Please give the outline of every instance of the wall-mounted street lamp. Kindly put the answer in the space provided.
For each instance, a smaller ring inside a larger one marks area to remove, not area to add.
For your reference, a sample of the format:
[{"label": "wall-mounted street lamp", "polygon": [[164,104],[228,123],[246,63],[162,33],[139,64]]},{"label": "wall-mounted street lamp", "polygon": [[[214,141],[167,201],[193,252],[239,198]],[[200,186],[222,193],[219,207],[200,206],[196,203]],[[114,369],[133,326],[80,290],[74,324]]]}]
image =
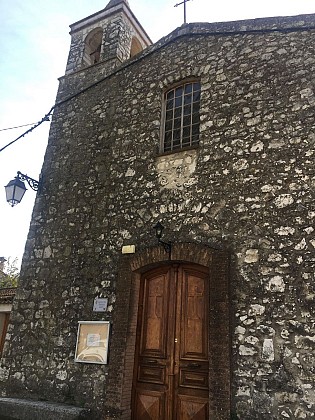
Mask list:
[{"label": "wall-mounted street lamp", "polygon": [[163,246],[163,247],[166,253],[167,251],[169,255],[169,258],[171,258],[171,254],[172,246],[171,242],[166,242],[161,240],[162,235],[164,228],[164,226],[158,221],[154,227],[153,225],[153,229],[155,229],[156,237],[158,239],[158,243]]},{"label": "wall-mounted street lamp", "polygon": [[39,181],[36,180],[18,171],[16,177],[12,180],[5,186],[6,196],[7,201],[12,207],[21,202],[25,192],[27,189],[24,184],[25,180],[31,188],[36,192],[39,188]]}]

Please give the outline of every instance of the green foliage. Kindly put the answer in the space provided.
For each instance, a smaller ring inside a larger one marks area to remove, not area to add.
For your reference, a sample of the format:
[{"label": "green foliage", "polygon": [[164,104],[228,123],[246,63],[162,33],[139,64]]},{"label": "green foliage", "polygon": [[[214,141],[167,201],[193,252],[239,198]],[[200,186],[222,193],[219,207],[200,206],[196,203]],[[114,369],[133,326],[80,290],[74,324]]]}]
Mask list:
[{"label": "green foliage", "polygon": [[19,270],[17,266],[17,258],[13,259],[9,257],[4,266],[4,272],[0,271],[0,288],[4,288],[17,287],[19,276]]}]

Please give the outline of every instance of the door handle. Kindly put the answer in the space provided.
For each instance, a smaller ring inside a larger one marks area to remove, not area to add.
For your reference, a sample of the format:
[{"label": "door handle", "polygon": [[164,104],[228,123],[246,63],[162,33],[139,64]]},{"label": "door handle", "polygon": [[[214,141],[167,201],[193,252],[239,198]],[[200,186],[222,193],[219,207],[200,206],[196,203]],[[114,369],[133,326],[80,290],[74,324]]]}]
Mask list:
[{"label": "door handle", "polygon": [[192,368],[197,368],[201,367],[201,365],[197,363],[189,363],[187,366],[187,367]]},{"label": "door handle", "polygon": [[146,363],[151,364],[156,364],[159,362],[156,360],[146,360]]}]

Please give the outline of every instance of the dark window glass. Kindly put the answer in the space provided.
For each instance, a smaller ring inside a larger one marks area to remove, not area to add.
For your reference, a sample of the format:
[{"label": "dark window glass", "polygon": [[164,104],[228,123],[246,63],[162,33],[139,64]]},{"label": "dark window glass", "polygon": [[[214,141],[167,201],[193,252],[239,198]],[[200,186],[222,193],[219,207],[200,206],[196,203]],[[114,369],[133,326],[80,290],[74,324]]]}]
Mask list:
[{"label": "dark window glass", "polygon": [[184,90],[185,92],[185,94],[190,93],[192,92],[193,84],[189,83],[188,82],[185,86]]},{"label": "dark window glass", "polygon": [[191,130],[190,126],[188,127],[184,127],[183,132],[183,137],[186,138],[188,137],[189,139]]},{"label": "dark window glass", "polygon": [[174,118],[181,118],[182,112],[182,108],[175,108],[174,113]]},{"label": "dark window glass", "polygon": [[171,130],[172,130],[172,124],[173,126],[172,120],[170,121],[166,121],[165,126],[165,131],[166,133]]},{"label": "dark window glass", "polygon": [[190,138],[183,138],[182,145],[182,147],[186,147],[190,146]]},{"label": "dark window glass", "polygon": [[176,87],[175,93],[175,97],[179,97],[182,96],[183,92],[183,88],[182,87],[178,87],[177,89]]},{"label": "dark window glass", "polygon": [[192,125],[192,134],[195,135],[199,133],[199,124],[194,124],[196,125]]},{"label": "dark window glass", "polygon": [[200,91],[198,92],[194,92],[193,97],[193,101],[195,102],[199,102],[200,100]]},{"label": "dark window glass", "polygon": [[198,113],[199,115],[199,101],[198,103],[194,103],[193,106],[193,111],[192,109],[193,114],[194,114]]},{"label": "dark window glass", "polygon": [[171,111],[167,111],[166,114],[166,120],[172,120],[173,118],[173,110],[169,110]]},{"label": "dark window glass", "polygon": [[176,97],[175,100],[175,107],[181,107],[182,105],[182,97],[180,96],[181,97]]},{"label": "dark window glass", "polygon": [[191,121],[191,117],[190,115],[188,116],[184,116],[183,121],[183,126],[187,126],[189,125],[190,127]]},{"label": "dark window glass", "polygon": [[192,97],[191,95],[185,95],[184,98],[184,105],[187,105],[191,103]]},{"label": "dark window glass", "polygon": [[178,119],[174,119],[174,130],[176,129],[180,129],[181,127],[181,120],[179,117]]},{"label": "dark window glass", "polygon": [[193,144],[195,144],[199,142],[199,134],[195,134],[197,135],[192,135],[192,140]]},{"label": "dark window glass", "polygon": [[195,113],[197,114],[193,114],[192,117],[192,124],[196,124],[199,123],[199,118],[200,120],[199,113]]},{"label": "dark window glass", "polygon": [[174,105],[174,99],[172,98],[173,99],[169,99],[167,100],[166,109],[169,110],[167,109],[172,109]]},{"label": "dark window glass", "polygon": [[177,139],[179,142],[180,138],[180,130],[174,130],[173,133],[173,141],[175,142]]},{"label": "dark window glass", "polygon": [[172,131],[169,131],[165,133],[165,140],[169,142],[171,142],[172,138]]},{"label": "dark window glass", "polygon": [[191,105],[188,105],[184,106],[184,115],[191,115],[192,109]]}]

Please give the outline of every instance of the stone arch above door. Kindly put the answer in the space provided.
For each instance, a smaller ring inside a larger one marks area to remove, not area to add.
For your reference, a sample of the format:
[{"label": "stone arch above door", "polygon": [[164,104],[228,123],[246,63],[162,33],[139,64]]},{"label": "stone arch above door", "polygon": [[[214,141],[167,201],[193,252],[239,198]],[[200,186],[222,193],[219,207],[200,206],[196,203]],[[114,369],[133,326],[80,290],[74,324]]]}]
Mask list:
[{"label": "stone arch above door", "polygon": [[230,347],[230,330],[229,267],[229,256],[227,252],[199,244],[193,243],[179,243],[172,246],[171,260],[161,245],[139,251],[136,255],[123,255],[120,262],[117,283],[117,297],[113,325],[113,334],[110,347],[110,356],[107,400],[114,402],[105,408],[107,412],[114,410],[120,419],[130,419],[130,413],[134,364],[134,360],[139,299],[140,281],[142,273],[163,265],[176,262],[183,263],[190,263],[206,267],[209,271],[209,287],[210,291],[209,308],[209,352],[210,356],[209,381],[209,396],[210,404],[209,419],[217,420],[222,419],[228,419],[230,415]]},{"label": "stone arch above door", "polygon": [[131,267],[132,271],[141,271],[149,269],[152,266],[162,263],[167,263],[171,261],[186,262],[197,264],[207,267],[209,267],[215,255],[218,253],[225,256],[225,253],[196,243],[180,243],[172,245],[171,259],[165,251],[163,247],[159,246],[146,249],[135,255],[131,261]]}]

